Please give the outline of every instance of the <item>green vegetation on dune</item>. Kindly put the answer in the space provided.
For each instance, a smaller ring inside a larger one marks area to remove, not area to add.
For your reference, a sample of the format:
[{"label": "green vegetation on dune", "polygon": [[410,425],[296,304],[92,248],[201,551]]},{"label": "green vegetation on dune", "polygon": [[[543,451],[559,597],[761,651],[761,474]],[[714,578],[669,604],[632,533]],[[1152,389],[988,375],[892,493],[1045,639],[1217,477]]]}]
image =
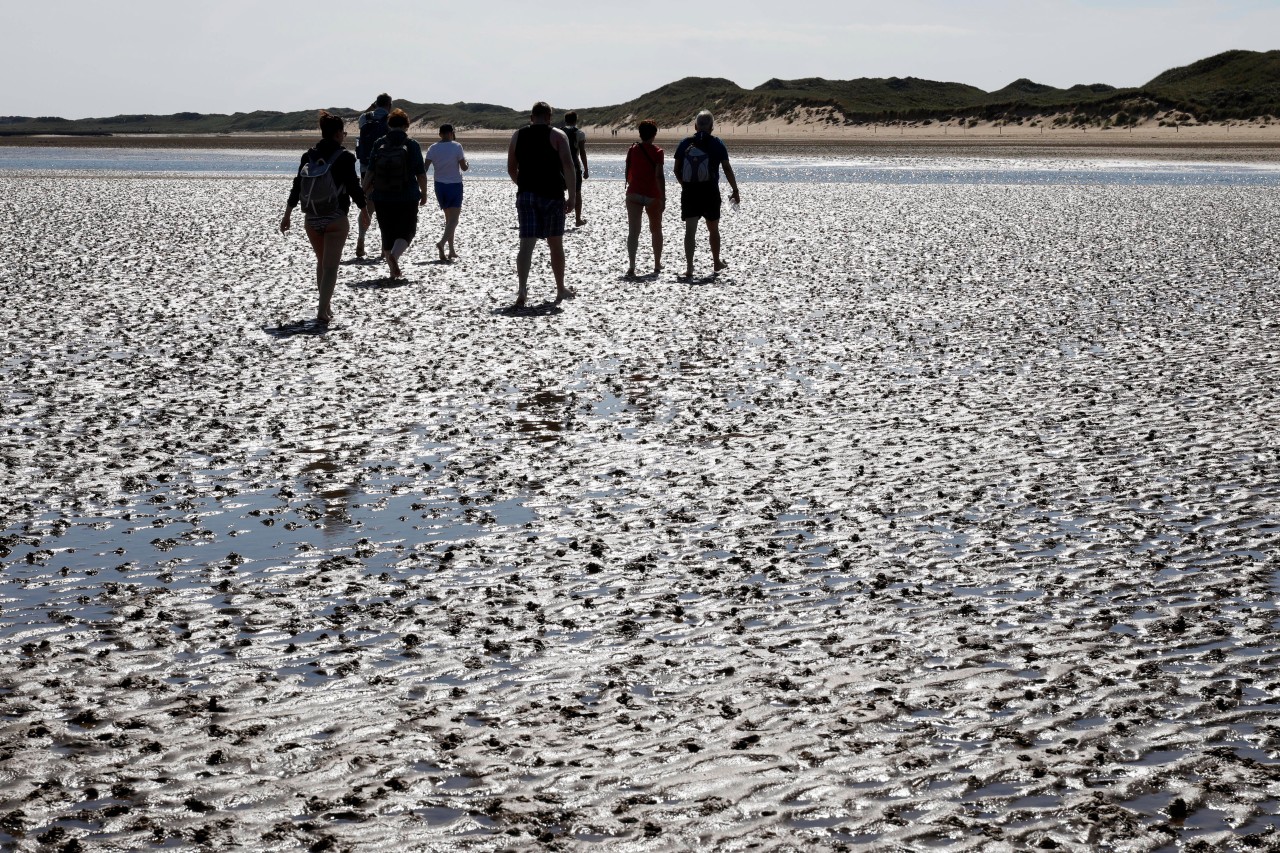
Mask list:
[{"label": "green vegetation on dune", "polygon": [[[701,108],[712,109],[724,123],[744,124],[776,118],[838,125],[880,121],[974,119],[1018,122],[1037,116],[1055,116],[1055,123],[1127,123],[1162,114],[1176,113],[1181,121],[1215,121],[1280,115],[1280,51],[1261,52],[1234,50],[1166,71],[1138,89],[1119,89],[1099,82],[1060,89],[1022,78],[992,93],[960,83],[894,77],[827,80],[822,78],[772,79],[750,90],[724,78],[689,77],[672,82],[625,103],[603,107],[578,108],[581,125],[629,126],[650,117],[666,128],[687,125]],[[315,129],[316,109],[289,112],[259,111],[226,115],[183,112],[171,115],[125,115],[77,120],[52,117],[0,117],[0,134],[208,134],[305,131]],[[527,122],[527,109],[480,103],[433,104],[397,101],[414,122],[499,130],[516,128]],[[329,107],[329,112],[353,120],[361,113],[359,109]]]},{"label": "green vegetation on dune", "polygon": [[1142,87],[1158,99],[1203,119],[1247,118],[1265,115],[1280,116],[1280,50],[1262,52],[1235,50],[1216,55],[1185,66],[1171,69],[1161,74]]}]

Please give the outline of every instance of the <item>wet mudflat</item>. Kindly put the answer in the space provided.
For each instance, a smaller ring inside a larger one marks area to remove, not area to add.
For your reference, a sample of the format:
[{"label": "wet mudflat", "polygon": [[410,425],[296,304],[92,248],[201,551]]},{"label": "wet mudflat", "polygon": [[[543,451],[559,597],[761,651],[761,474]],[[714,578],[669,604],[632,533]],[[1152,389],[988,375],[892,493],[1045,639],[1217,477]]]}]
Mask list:
[{"label": "wet mudflat", "polygon": [[432,264],[439,214],[429,209],[403,285],[388,286],[378,265],[343,265],[331,328],[315,328],[309,252],[302,235],[273,232],[288,188],[279,179],[93,178],[0,176],[0,323],[0,846],[16,850],[250,849],[255,850],[1026,850],[1278,849],[1280,798],[1278,351],[1280,196],[1267,187],[751,184],[723,225],[729,270],[713,278],[701,233],[698,278],[677,282],[682,234],[668,211],[667,273],[627,282],[620,183],[588,184],[588,225],[566,236],[575,300],[556,307],[544,248],[536,256],[530,310],[513,313],[515,231],[510,188],[496,181],[469,184],[455,265]]}]

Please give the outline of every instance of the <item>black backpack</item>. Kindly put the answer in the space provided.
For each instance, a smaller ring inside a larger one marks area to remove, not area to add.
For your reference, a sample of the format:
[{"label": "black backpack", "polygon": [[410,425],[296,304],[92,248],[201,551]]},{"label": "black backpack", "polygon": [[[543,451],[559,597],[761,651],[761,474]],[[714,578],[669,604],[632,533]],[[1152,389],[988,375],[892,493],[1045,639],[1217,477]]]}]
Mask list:
[{"label": "black backpack", "polygon": [[411,180],[407,139],[396,145],[386,141],[372,152],[373,184],[375,191],[397,193],[405,189]]},{"label": "black backpack", "polygon": [[357,159],[363,164],[368,165],[373,151],[374,144],[388,132],[387,115],[379,118],[369,118],[360,129],[360,133],[356,148]]}]

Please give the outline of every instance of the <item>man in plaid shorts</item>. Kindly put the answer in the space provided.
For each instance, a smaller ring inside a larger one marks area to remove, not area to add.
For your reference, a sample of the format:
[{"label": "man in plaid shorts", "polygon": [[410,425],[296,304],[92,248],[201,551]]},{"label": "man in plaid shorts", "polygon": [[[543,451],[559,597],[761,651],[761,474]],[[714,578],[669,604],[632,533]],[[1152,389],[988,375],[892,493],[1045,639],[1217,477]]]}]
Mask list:
[{"label": "man in plaid shorts", "polygon": [[519,285],[515,308],[526,306],[528,280],[534,248],[538,239],[547,239],[553,274],[557,285],[556,304],[576,294],[564,285],[565,263],[563,240],[566,213],[574,209],[576,197],[576,176],[570,155],[570,143],[564,132],[551,126],[552,111],[549,104],[540,101],[533,106],[530,124],[514,133],[508,149],[508,174],[518,187],[516,202],[520,234],[520,245],[517,261]]}]

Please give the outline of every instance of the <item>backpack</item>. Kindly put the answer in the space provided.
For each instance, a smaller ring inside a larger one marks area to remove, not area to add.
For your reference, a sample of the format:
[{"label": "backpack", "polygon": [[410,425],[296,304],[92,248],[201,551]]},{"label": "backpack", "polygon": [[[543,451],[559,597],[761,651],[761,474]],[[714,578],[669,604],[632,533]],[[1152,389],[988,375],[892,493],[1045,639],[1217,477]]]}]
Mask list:
[{"label": "backpack", "polygon": [[357,159],[363,164],[368,165],[372,153],[374,144],[388,132],[387,116],[375,118],[371,116],[360,128],[360,133],[356,148]]},{"label": "backpack", "polygon": [[299,174],[300,180],[299,201],[305,212],[314,215],[328,215],[338,211],[340,191],[332,175],[332,167],[345,149],[340,148],[328,159],[317,159],[313,154],[309,153],[307,162],[301,166]]},{"label": "backpack", "polygon": [[698,142],[692,141],[683,153],[681,179],[683,183],[704,183],[716,180],[716,172],[710,154],[701,147]]},{"label": "backpack", "polygon": [[372,154],[373,187],[378,192],[398,193],[405,189],[410,179],[407,139],[399,144],[384,143],[376,148]]}]

